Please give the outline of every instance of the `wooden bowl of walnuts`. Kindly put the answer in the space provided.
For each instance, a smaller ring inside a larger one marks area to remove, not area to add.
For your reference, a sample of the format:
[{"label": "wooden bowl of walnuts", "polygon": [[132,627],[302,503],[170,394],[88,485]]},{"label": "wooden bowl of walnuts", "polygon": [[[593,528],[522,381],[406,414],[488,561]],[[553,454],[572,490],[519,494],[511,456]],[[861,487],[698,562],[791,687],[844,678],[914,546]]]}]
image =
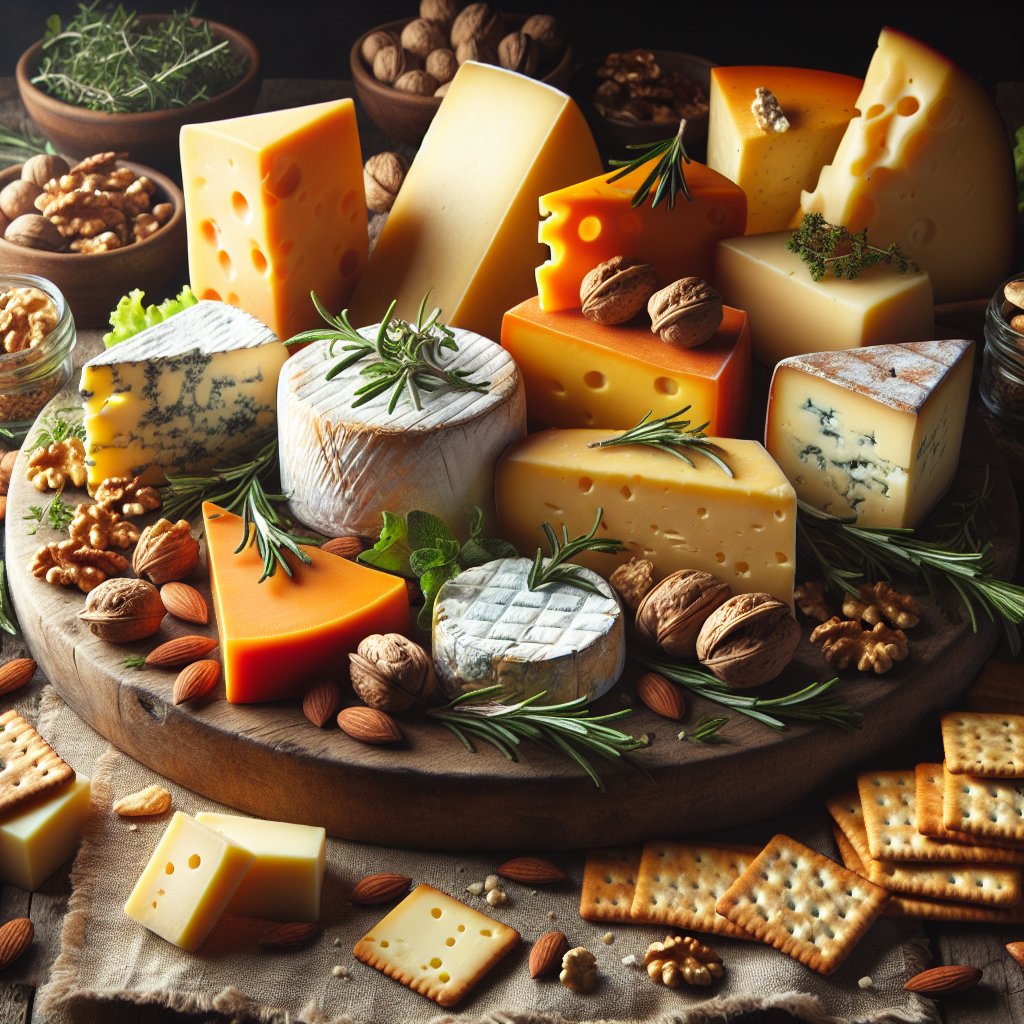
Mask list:
[{"label": "wooden bowl of walnuts", "polygon": [[110,313],[122,295],[134,288],[142,288],[152,300],[158,300],[164,287],[184,270],[186,237],[183,194],[169,177],[144,165],[118,160],[113,152],[90,157],[76,165],[61,157],[43,154],[0,172],[0,266],[10,273],[38,275],[53,282],[61,290],[79,327],[104,327]]},{"label": "wooden bowl of walnuts", "polygon": [[455,0],[421,0],[420,17],[387,22],[367,32],[354,43],[350,55],[351,74],[358,100],[370,117],[389,138],[415,146],[421,141],[458,66],[466,60],[491,63],[537,78],[545,83],[565,90],[571,77],[572,53],[556,20],[547,14],[527,15],[497,11],[484,2],[463,7]]}]

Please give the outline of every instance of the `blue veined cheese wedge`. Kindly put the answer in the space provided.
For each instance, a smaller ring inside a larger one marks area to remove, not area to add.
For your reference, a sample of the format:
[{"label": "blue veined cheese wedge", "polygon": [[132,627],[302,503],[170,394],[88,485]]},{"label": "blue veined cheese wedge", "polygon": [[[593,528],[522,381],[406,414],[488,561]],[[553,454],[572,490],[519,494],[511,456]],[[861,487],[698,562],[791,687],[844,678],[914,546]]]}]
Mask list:
[{"label": "blue veined cheese wedge", "polygon": [[141,475],[143,483],[162,483],[167,474],[205,471],[225,463],[276,424],[276,387],[288,351],[269,328],[250,314],[221,302],[203,301],[103,352],[84,365],[79,389],[84,402],[88,483],[90,491],[108,477]]},{"label": "blue veined cheese wedge", "polygon": [[972,376],[971,341],[940,340],[815,353],[783,360],[776,366],[771,386],[766,426],[765,446],[787,476],[801,500],[832,515],[854,519],[859,527],[915,527],[949,488],[957,469]]},{"label": "blue veined cheese wedge", "polygon": [[612,687],[623,671],[625,654],[623,613],[617,597],[607,582],[591,570],[580,568],[580,575],[599,591],[594,593],[562,583],[549,584],[531,592],[526,584],[533,561],[523,558],[497,560],[464,571],[442,586],[434,606],[432,635],[434,664],[442,688],[448,697],[495,684],[511,699],[519,699],[546,691],[545,703],[558,703],[582,697],[597,699]]}]

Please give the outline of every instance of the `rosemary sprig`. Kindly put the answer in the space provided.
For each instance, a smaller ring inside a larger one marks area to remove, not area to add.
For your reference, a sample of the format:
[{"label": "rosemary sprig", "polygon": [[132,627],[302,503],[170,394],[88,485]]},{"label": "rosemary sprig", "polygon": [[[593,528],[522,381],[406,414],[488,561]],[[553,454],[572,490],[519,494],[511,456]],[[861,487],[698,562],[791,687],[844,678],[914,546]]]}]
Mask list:
[{"label": "rosemary sprig", "polygon": [[5,561],[0,558],[0,629],[12,635],[17,633],[17,626],[15,622],[13,609],[7,585]]},{"label": "rosemary sprig", "polygon": [[567,563],[573,558],[587,551],[610,553],[620,551],[624,546],[621,541],[609,538],[600,538],[596,536],[603,514],[603,507],[598,507],[593,525],[589,532],[570,540],[566,528],[563,524],[561,541],[551,526],[545,522],[541,526],[551,548],[551,558],[544,560],[542,548],[538,547],[533,563],[527,578],[528,589],[532,591],[553,583],[565,584],[591,593],[600,594],[599,588],[581,575],[581,567]]},{"label": "rosemary sprig", "polygon": [[513,704],[503,703],[500,684],[465,693],[444,706],[427,710],[427,715],[443,723],[472,752],[476,752],[473,739],[490,743],[511,761],[517,761],[519,744],[524,739],[533,740],[567,756],[584,770],[600,791],[605,786],[588,756],[595,755],[606,760],[631,762],[624,756],[646,745],[643,741],[606,724],[632,714],[629,708],[602,715],[592,715],[583,697],[555,705],[537,705],[547,695],[543,691]]},{"label": "rosemary sprig", "polygon": [[35,436],[29,444],[29,451],[47,447],[52,444],[75,438],[84,441],[86,437],[85,427],[81,420],[72,420],[64,418],[60,413],[67,412],[81,412],[76,408],[55,410],[56,418],[45,424],[41,425]]},{"label": "rosemary sprig", "polygon": [[139,670],[145,668],[147,663],[145,655],[130,655],[123,660],[122,665],[125,669]]},{"label": "rosemary sprig", "polygon": [[0,123],[0,169],[24,162],[29,157],[43,153],[55,154],[56,150],[50,142],[32,132],[28,127],[15,128]]},{"label": "rosemary sprig", "polygon": [[287,551],[306,564],[311,564],[313,559],[299,547],[300,543],[316,543],[315,540],[294,535],[284,528],[283,521],[273,503],[285,501],[283,494],[268,495],[257,477],[250,485],[243,501],[243,538],[235,553],[240,553],[254,540],[263,562],[263,573],[259,579],[259,584],[274,574],[279,566],[289,577],[293,577],[293,570],[287,559]]},{"label": "rosemary sprig", "polygon": [[620,435],[600,441],[587,442],[588,448],[634,445],[645,445],[667,453],[679,459],[691,467],[696,468],[693,462],[683,451],[700,452],[730,477],[734,477],[732,470],[720,455],[721,450],[704,432],[708,422],[691,429],[689,420],[679,419],[692,407],[688,405],[676,412],[651,420],[653,410],[649,410],[636,425]]},{"label": "rosemary sprig", "polygon": [[356,400],[351,404],[354,409],[390,390],[391,396],[387,411],[392,414],[406,391],[416,410],[422,409],[421,392],[431,393],[445,386],[458,390],[486,392],[491,381],[470,381],[471,371],[445,369],[442,363],[443,351],[459,351],[453,331],[439,320],[441,309],[435,308],[427,313],[428,294],[422,298],[415,324],[394,316],[397,299],[391,302],[372,342],[351,326],[346,309],[334,317],[313,292],[311,298],[319,314],[329,326],[300,333],[284,343],[289,346],[324,340],[330,341],[329,353],[333,358],[335,346],[343,341],[342,350],[348,354],[328,370],[326,379],[331,380],[364,358],[373,357],[359,372],[367,381],[355,391]]},{"label": "rosemary sprig", "polygon": [[681,192],[688,202],[692,197],[686,182],[684,165],[691,162],[683,141],[687,121],[681,118],[676,136],[669,139],[648,143],[627,144],[627,149],[638,151],[638,155],[630,160],[610,160],[611,166],[623,168],[608,179],[608,183],[612,183],[645,166],[652,161],[656,161],[655,165],[636,191],[631,201],[631,206],[638,207],[643,205],[654,188],[654,194],[650,207],[655,208],[667,196],[668,209],[674,208],[677,196]]},{"label": "rosemary sprig", "polygon": [[68,528],[75,516],[74,508],[62,501],[62,487],[53,496],[45,506],[35,505],[29,506],[27,513],[21,518],[32,523],[26,532],[30,536],[35,535],[38,531],[39,526],[45,523],[54,531],[62,532]]},{"label": "rosemary sprig", "polygon": [[884,249],[868,244],[867,229],[852,234],[846,227],[831,224],[820,214],[805,214],[801,223],[787,241],[787,249],[795,253],[807,264],[813,280],[821,281],[829,271],[838,279],[855,279],[863,270],[880,263],[892,265],[897,273],[903,274],[911,270],[917,271],[919,267],[894,243]]},{"label": "rosemary sprig", "polygon": [[677,738],[681,741],[686,740],[699,743],[714,744],[725,742],[720,734],[721,730],[729,721],[729,717],[717,717],[706,714],[700,717],[690,731],[685,730],[680,731]]}]

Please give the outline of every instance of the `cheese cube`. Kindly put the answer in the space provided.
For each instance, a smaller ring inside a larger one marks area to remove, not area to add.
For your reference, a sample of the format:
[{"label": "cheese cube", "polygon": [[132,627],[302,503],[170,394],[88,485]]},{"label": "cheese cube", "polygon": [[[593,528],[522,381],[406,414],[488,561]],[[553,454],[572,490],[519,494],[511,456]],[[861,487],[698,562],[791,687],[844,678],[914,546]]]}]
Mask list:
[{"label": "cheese cube", "polygon": [[125,905],[125,914],[159,936],[189,952],[193,952],[203,943],[218,921],[254,860],[250,852],[182,812],[176,811]]},{"label": "cheese cube", "polygon": [[598,505],[604,509],[600,535],[621,540],[626,550],[618,554],[586,552],[575,560],[607,577],[616,566],[635,556],[651,560],[656,579],[685,568],[708,571],[731,585],[735,592],[767,592],[792,606],[795,565],[796,495],[786,477],[761,445],[755,441],[715,438],[720,454],[733,471],[732,478],[700,454],[694,454],[692,468],[670,454],[644,446],[592,448],[587,445],[617,435],[613,430],[550,430],[532,435],[510,447],[499,464],[496,477],[496,494],[501,534],[523,552],[534,552],[544,539],[539,526],[548,521],[558,532],[565,525],[571,538],[590,530]]},{"label": "cheese cube", "polygon": [[715,279],[725,301],[748,312],[753,353],[756,360],[771,367],[780,359],[815,351],[924,340],[934,335],[934,307],[929,276],[923,272],[900,274],[886,265],[873,266],[853,280],[838,280],[830,275],[815,283],[805,262],[785,248],[789,233],[773,233],[727,239],[717,246]]},{"label": "cheese cube", "polygon": [[607,326],[595,323],[576,310],[543,312],[536,296],[506,312],[502,328],[502,345],[512,354],[525,380],[527,409],[530,418],[545,426],[630,428],[647,412],[656,417],[670,415],[687,404],[692,425],[707,423],[708,433],[727,436],[740,433],[746,416],[750,369],[750,341],[745,312],[727,307],[719,330],[707,344],[689,349],[665,343],[646,326]]},{"label": "cheese cube", "polygon": [[765,444],[804,501],[833,515],[854,518],[859,527],[915,527],[947,490],[956,472],[971,383],[971,341],[946,340],[836,352],[824,352],[784,360],[776,367],[771,386]]},{"label": "cheese cube", "polygon": [[74,853],[81,839],[89,812],[91,787],[89,779],[78,774],[70,783],[54,793],[4,818],[0,823],[0,880],[32,892]]},{"label": "cheese cube", "polygon": [[212,812],[201,812],[196,815],[197,821],[249,851],[255,859],[228,906],[229,912],[280,921],[318,921],[326,856],[326,833],[324,828],[278,821],[265,820]]},{"label": "cheese cube", "polygon": [[583,115],[569,96],[543,83],[504,69],[469,61],[459,68],[408,172],[351,304],[351,323],[361,326],[381,320],[391,300],[398,299],[397,315],[413,320],[423,296],[429,291],[431,305],[442,308],[444,322],[497,339],[504,311],[534,293],[534,270],[546,254],[537,240],[537,197],[601,171],[601,160]]},{"label": "cheese cube", "polygon": [[[800,68],[750,66],[711,68],[707,165],[741,186],[747,197],[746,235],[789,228],[799,216],[801,191],[814,187],[822,167],[832,159],[854,110],[862,80],[845,75]],[[757,87],[765,87],[774,93],[791,127],[785,133],[767,132],[758,127],[751,109]]]},{"label": "cheese cube", "polygon": [[268,324],[282,339],[321,323],[309,296],[313,290],[332,312],[344,308],[367,261],[368,233],[360,147],[353,100],[343,99],[227,120],[184,125],[180,141],[191,285],[200,298],[217,299],[239,306]]}]

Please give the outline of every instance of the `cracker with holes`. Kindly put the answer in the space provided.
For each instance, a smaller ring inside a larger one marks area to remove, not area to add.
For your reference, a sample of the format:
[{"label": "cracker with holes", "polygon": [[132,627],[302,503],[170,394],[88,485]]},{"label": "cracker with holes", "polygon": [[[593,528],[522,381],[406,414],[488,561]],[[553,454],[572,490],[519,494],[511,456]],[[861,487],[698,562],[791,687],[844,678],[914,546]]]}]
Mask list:
[{"label": "cracker with holes", "polygon": [[24,804],[65,784],[75,777],[75,772],[50,746],[28,722],[11,709],[0,716],[0,814]]},{"label": "cracker with holes", "polygon": [[353,951],[355,957],[444,1007],[451,1007],[461,1001],[501,959],[520,943],[521,937],[517,931],[471,908],[429,885],[420,884],[357,943]]},{"label": "cracker with holes", "polygon": [[1024,715],[956,711],[943,715],[941,722],[945,766],[948,771],[955,774],[967,774],[985,777],[1024,778]]},{"label": "cracker with holes", "polygon": [[[943,821],[943,811],[945,776],[943,764],[925,763],[916,766],[915,770],[917,819],[918,829],[923,835],[949,842],[978,845],[978,837],[966,832],[946,828]],[[1024,847],[1005,840],[998,840],[987,837],[984,844],[997,848],[990,851],[989,862],[1000,862],[1024,864]]]},{"label": "cracker with holes", "polygon": [[630,914],[631,920],[638,923],[658,924],[748,939],[748,934],[715,912],[716,902],[747,867],[758,852],[758,848],[723,848],[706,845],[651,841],[643,849]]},{"label": "cracker with holes", "polygon": [[634,896],[641,857],[641,850],[637,848],[615,848],[589,851],[586,856],[581,890],[580,915],[584,920],[623,923],[631,921],[630,910]]},{"label": "cracker with holes", "polygon": [[1008,779],[956,774],[946,771],[944,778],[943,821],[945,827],[968,833],[981,841],[991,840],[1024,844],[1024,779]]}]

